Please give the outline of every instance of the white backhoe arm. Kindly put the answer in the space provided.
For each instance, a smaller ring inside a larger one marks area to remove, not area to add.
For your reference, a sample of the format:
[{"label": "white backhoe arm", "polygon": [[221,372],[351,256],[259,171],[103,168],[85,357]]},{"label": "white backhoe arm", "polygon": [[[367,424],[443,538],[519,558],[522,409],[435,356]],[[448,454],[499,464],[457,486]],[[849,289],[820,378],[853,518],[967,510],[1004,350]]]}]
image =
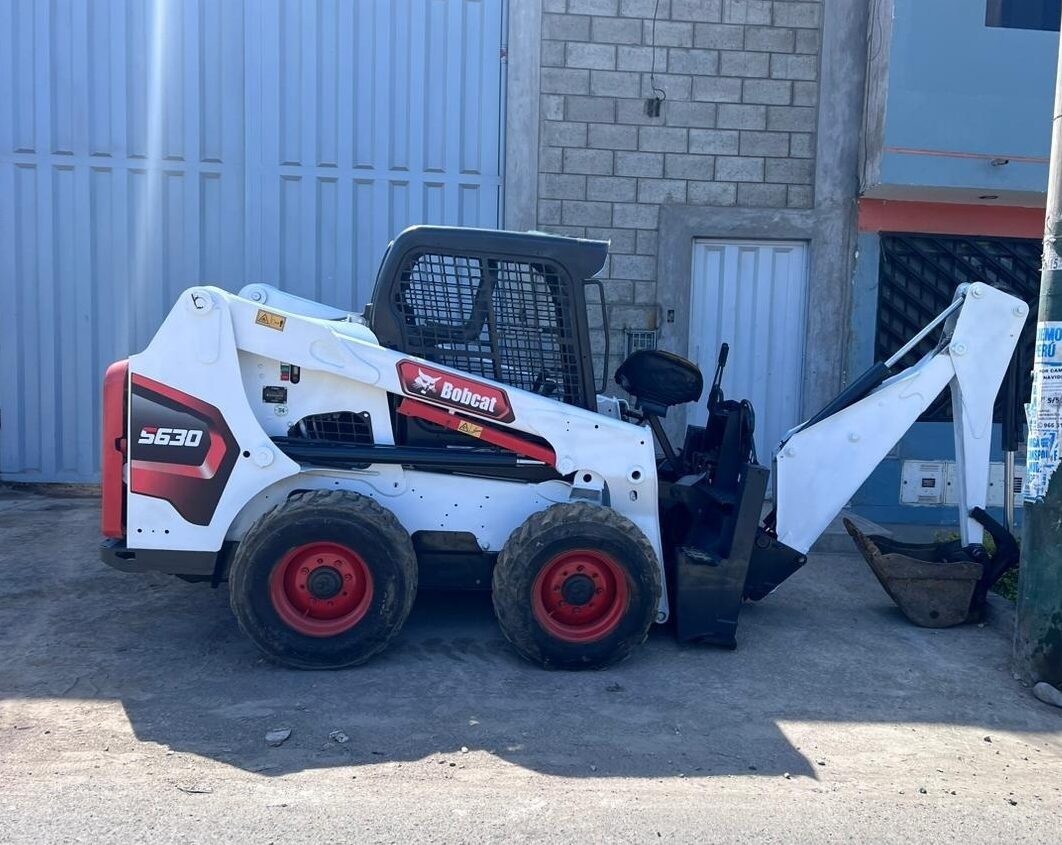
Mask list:
[{"label": "white backhoe arm", "polygon": [[981,282],[959,287],[939,346],[915,365],[886,380],[866,396],[818,422],[795,429],[775,452],[776,527],[779,541],[803,553],[807,551],[882,460],[947,385],[951,387],[959,488],[960,532],[963,544],[982,541],[982,527],[969,516],[971,508],[986,506],[994,402],[1029,310],[1024,302]]}]

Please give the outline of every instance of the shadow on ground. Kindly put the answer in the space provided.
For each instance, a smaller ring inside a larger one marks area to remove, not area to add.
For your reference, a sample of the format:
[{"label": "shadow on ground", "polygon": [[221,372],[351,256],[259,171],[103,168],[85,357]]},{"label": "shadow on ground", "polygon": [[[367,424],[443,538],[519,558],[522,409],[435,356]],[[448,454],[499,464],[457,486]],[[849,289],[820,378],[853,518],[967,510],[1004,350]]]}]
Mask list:
[{"label": "shadow on ground", "polygon": [[[0,504],[0,700],[55,698],[121,701],[137,739],[270,775],[330,766],[430,759],[441,765],[460,764],[462,749],[483,749],[516,766],[542,773],[585,777],[753,774],[816,775],[816,749],[796,747],[801,722],[907,723],[914,748],[922,725],[972,725],[987,731],[1058,731],[1058,714],[1031,700],[1006,671],[1011,616],[1001,603],[988,626],[932,631],[913,628],[901,618],[857,555],[820,555],[773,596],[744,610],[737,652],[677,645],[666,630],[657,630],[632,660],[604,672],[546,672],[523,662],[508,649],[494,622],[487,595],[421,595],[406,628],[388,651],[363,668],[308,674],[265,663],[239,632],[227,605],[227,592],[162,576],[124,575],[107,569],[96,557],[98,510],[93,499],[53,499],[7,492]],[[291,728],[291,737],[279,748],[268,747],[263,735],[274,727]],[[345,744],[328,738],[337,729],[350,736]],[[90,707],[79,729],[92,730]]]}]

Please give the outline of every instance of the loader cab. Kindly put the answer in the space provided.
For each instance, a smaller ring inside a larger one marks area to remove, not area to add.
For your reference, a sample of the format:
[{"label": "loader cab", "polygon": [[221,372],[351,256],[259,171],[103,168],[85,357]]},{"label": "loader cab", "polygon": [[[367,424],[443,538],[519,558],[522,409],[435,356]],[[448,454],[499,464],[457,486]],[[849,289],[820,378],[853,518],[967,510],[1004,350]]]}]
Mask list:
[{"label": "loader cab", "polygon": [[[417,226],[404,230],[387,248],[376,281],[373,296],[363,315],[380,344],[451,368],[595,411],[597,388],[595,384],[584,287],[606,262],[608,242],[568,238],[533,232],[528,233],[435,226]],[[422,419],[396,419],[396,435],[405,445],[439,445],[468,441]]]}]

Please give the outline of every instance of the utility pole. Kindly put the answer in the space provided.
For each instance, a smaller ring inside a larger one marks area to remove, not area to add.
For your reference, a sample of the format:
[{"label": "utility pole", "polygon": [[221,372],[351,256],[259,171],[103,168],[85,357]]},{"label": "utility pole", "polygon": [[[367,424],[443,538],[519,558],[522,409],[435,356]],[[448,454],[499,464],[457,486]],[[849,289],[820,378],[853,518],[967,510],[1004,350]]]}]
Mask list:
[{"label": "utility pole", "polygon": [[1060,48],[1052,126],[1052,140],[1032,392],[1030,396],[1027,477],[1014,651],[1017,673],[1028,682],[1044,681],[1056,686],[1062,685],[1062,472],[1057,472],[1062,434],[1062,52]]}]

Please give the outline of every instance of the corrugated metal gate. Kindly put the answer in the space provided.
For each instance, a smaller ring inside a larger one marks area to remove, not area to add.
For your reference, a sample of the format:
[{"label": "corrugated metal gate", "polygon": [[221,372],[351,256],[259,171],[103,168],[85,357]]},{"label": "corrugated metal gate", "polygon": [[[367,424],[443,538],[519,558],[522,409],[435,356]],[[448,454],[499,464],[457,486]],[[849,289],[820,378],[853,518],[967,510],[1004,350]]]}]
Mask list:
[{"label": "corrugated metal gate", "polygon": [[132,3],[10,0],[0,3],[0,330],[0,476],[6,480],[80,482],[97,478],[99,457],[100,385],[105,365],[144,346],[180,290],[202,281],[235,290],[250,281],[265,281],[342,307],[359,307],[368,297],[386,240],[409,224],[423,222],[494,227],[499,223],[503,73],[501,58],[503,4],[492,0],[387,0],[233,3],[151,0]]}]

